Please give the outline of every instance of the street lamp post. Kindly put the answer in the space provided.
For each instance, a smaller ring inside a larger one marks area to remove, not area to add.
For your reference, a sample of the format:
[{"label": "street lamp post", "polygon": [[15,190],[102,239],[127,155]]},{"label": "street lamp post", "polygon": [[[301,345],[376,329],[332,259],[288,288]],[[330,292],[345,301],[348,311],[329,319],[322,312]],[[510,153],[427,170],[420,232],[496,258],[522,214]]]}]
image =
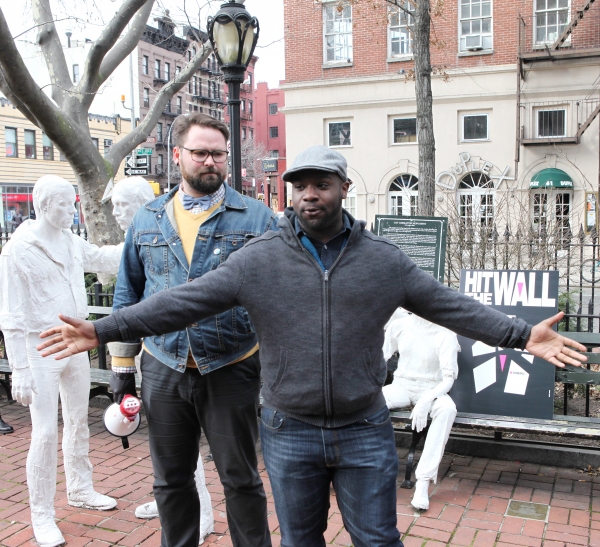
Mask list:
[{"label": "street lamp post", "polygon": [[242,194],[241,140],[240,129],[240,86],[244,79],[244,74],[253,54],[259,36],[259,24],[257,18],[250,15],[243,5],[243,0],[230,0],[223,4],[214,17],[209,17],[207,21],[208,36],[224,76],[224,80],[227,84],[229,93],[228,104],[230,115],[232,183],[235,190]]}]

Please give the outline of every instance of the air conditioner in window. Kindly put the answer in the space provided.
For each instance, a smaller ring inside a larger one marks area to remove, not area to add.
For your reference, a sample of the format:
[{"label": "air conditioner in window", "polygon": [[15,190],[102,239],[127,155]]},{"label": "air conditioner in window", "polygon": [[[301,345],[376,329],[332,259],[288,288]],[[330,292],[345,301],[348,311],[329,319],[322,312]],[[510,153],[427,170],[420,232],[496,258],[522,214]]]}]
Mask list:
[{"label": "air conditioner in window", "polygon": [[482,49],[482,37],[479,33],[479,35],[471,35],[465,37],[465,45],[467,50],[474,51]]}]

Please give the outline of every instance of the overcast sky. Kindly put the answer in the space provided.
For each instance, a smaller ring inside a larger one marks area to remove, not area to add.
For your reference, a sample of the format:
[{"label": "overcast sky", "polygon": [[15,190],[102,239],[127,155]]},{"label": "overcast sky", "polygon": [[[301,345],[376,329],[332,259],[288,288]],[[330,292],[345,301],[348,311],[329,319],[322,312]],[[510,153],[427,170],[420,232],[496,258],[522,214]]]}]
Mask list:
[{"label": "overcast sky", "polygon": [[[279,81],[285,79],[283,31],[283,0],[245,0],[246,9],[260,21],[260,37],[255,53],[259,58],[255,73],[256,82],[267,81],[270,88],[278,87]],[[63,32],[69,28],[73,33],[73,39],[96,38],[105,24],[119,7],[121,0],[52,0],[52,8],[59,32]],[[151,18],[161,15],[167,8],[176,23],[187,24],[187,17],[196,26],[200,19],[200,27],[205,29],[207,16],[216,13],[222,3],[211,0],[156,0],[155,9]],[[7,20],[13,36],[23,33],[33,26],[30,4],[28,0],[0,0],[0,6]],[[23,35],[30,39],[35,39],[35,32]],[[154,21],[150,20],[148,24],[155,25]],[[76,13],[76,18],[71,15]]]}]

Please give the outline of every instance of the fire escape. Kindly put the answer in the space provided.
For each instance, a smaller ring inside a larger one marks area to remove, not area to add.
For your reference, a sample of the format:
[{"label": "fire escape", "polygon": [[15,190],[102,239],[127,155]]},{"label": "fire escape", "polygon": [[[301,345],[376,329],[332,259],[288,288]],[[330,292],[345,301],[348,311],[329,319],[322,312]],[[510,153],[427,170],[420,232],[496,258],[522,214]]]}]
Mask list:
[{"label": "fire escape", "polygon": [[[529,146],[555,144],[579,144],[582,136],[600,112],[600,76],[592,85],[587,95],[574,99],[530,102],[522,100],[522,93],[530,93],[538,91],[534,84],[527,86],[527,77],[536,62],[555,63],[560,61],[600,57],[600,9],[590,9],[595,0],[586,0],[581,9],[577,10],[566,8],[550,14],[539,13],[531,17],[519,17],[517,93],[517,128],[516,161],[519,162],[520,146]],[[561,63],[562,73],[557,72],[561,78],[566,78],[567,64]]]}]

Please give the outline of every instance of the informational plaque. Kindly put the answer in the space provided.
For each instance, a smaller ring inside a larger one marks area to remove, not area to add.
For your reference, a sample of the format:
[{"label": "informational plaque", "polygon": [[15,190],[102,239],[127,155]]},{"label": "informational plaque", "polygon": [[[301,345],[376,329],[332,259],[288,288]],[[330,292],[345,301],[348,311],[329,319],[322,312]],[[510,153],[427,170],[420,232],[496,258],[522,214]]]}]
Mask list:
[{"label": "informational plaque", "polygon": [[[450,393],[459,412],[545,419],[552,419],[554,411],[555,366],[522,350],[488,346],[482,342],[459,336],[458,339],[461,349],[458,355],[459,374]],[[557,314],[559,271],[510,271],[488,270],[461,270],[460,292],[469,295],[483,304],[502,312],[509,316],[521,318],[532,325]]]},{"label": "informational plaque", "polygon": [[390,240],[396,244],[415,262],[418,267],[434,276],[440,282],[444,281],[446,242],[447,226],[448,220],[444,217],[428,217],[410,216],[376,215],[375,228],[375,233]]}]

